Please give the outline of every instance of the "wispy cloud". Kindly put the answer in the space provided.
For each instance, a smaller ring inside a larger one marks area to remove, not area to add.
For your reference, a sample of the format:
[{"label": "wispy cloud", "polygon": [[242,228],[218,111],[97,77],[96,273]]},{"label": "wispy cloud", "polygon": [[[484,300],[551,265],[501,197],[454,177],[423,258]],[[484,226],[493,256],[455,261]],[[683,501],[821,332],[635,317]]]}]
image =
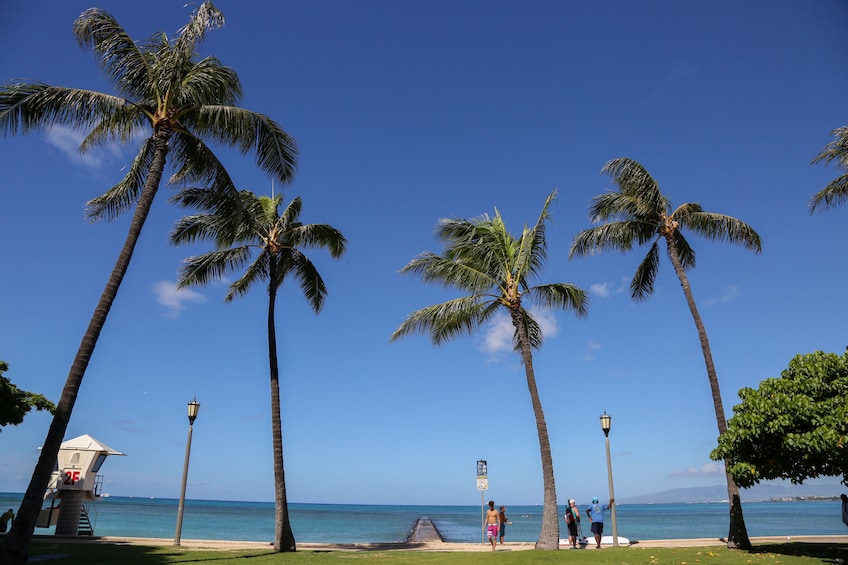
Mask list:
[{"label": "wispy cloud", "polygon": [[593,284],[589,287],[589,293],[601,297],[607,297],[611,294],[610,287],[610,283],[606,282]]},{"label": "wispy cloud", "polygon": [[600,343],[593,341],[589,341],[585,347],[585,351],[583,356],[583,360],[588,361],[594,361],[595,357],[594,352],[599,350],[603,347]]},{"label": "wispy cloud", "polygon": [[704,303],[704,307],[709,307],[718,304],[731,302],[738,294],[738,287],[734,285],[730,285],[725,288],[724,292],[721,296],[709,300]]},{"label": "wispy cloud", "polygon": [[84,154],[80,152],[79,147],[86,135],[82,132],[61,125],[57,125],[46,129],[45,138],[48,144],[59,150],[69,161],[95,171],[101,170],[106,162],[119,157],[120,151],[118,146],[111,144],[101,147],[92,148]]},{"label": "wispy cloud", "polygon": [[167,309],[166,316],[173,319],[177,317],[182,310],[186,309],[189,303],[197,303],[204,302],[206,299],[203,295],[195,291],[188,289],[178,289],[175,283],[170,281],[158,281],[152,285],[152,289],[157,298],[157,302],[162,305]]},{"label": "wispy cloud", "polygon": [[714,463],[705,463],[701,468],[691,467],[684,470],[675,470],[667,475],[671,478],[687,478],[708,477],[720,475],[724,475],[724,468],[722,465]]},{"label": "wispy cloud", "polygon": [[625,292],[629,287],[629,281],[626,277],[622,277],[616,285],[610,282],[603,282],[590,285],[588,292],[592,295],[602,298],[606,298],[614,294],[619,294]]}]

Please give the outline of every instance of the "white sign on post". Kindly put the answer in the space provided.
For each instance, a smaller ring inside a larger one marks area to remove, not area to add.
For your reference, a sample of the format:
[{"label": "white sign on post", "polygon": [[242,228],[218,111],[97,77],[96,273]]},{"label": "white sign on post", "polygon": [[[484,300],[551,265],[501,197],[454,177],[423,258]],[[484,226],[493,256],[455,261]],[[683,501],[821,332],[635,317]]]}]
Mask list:
[{"label": "white sign on post", "polygon": [[477,478],[477,490],[483,491],[488,489],[488,479],[486,478]]}]

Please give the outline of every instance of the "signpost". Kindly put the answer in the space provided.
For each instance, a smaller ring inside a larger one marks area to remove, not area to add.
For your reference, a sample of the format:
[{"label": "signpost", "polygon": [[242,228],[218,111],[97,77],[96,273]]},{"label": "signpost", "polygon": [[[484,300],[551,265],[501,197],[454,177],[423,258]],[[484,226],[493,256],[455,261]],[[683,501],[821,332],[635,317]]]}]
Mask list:
[{"label": "signpost", "polygon": [[481,543],[485,543],[485,519],[484,510],[485,506],[484,497],[484,491],[488,489],[487,466],[487,462],[484,460],[477,460],[477,488],[481,493]]}]

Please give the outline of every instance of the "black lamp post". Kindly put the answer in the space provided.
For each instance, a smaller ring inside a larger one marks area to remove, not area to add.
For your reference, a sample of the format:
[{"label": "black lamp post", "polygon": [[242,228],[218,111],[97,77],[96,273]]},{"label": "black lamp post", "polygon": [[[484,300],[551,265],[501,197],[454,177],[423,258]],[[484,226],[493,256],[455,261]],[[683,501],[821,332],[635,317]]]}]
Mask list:
[{"label": "black lamp post", "polygon": [[180,541],[185,500],[185,495],[190,454],[193,426],[194,421],[197,417],[200,405],[195,398],[187,406],[189,425],[183,472],[181,489],[178,510],[176,529],[174,541],[174,545],[180,545]]},{"label": "black lamp post", "polygon": [[610,497],[613,501],[611,505],[611,513],[613,546],[618,547],[618,538],[616,514],[614,499],[614,494],[609,439],[608,435],[611,428],[611,416],[604,412],[600,417],[600,423],[605,436],[605,442],[608,473],[608,480]]}]

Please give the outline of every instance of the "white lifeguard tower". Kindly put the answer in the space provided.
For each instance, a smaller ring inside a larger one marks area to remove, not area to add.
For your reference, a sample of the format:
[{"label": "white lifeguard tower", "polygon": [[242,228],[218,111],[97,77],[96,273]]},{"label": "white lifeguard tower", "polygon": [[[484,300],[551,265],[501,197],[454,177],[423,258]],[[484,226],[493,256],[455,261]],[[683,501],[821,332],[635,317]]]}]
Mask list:
[{"label": "white lifeguard tower", "polygon": [[43,500],[50,500],[50,506],[41,509],[36,526],[46,528],[56,526],[55,535],[93,535],[94,527],[91,520],[92,502],[101,496],[103,477],[97,474],[108,455],[126,455],[109,447],[89,435],[85,434],[61,443],[57,459],[57,468],[53,473]]}]

